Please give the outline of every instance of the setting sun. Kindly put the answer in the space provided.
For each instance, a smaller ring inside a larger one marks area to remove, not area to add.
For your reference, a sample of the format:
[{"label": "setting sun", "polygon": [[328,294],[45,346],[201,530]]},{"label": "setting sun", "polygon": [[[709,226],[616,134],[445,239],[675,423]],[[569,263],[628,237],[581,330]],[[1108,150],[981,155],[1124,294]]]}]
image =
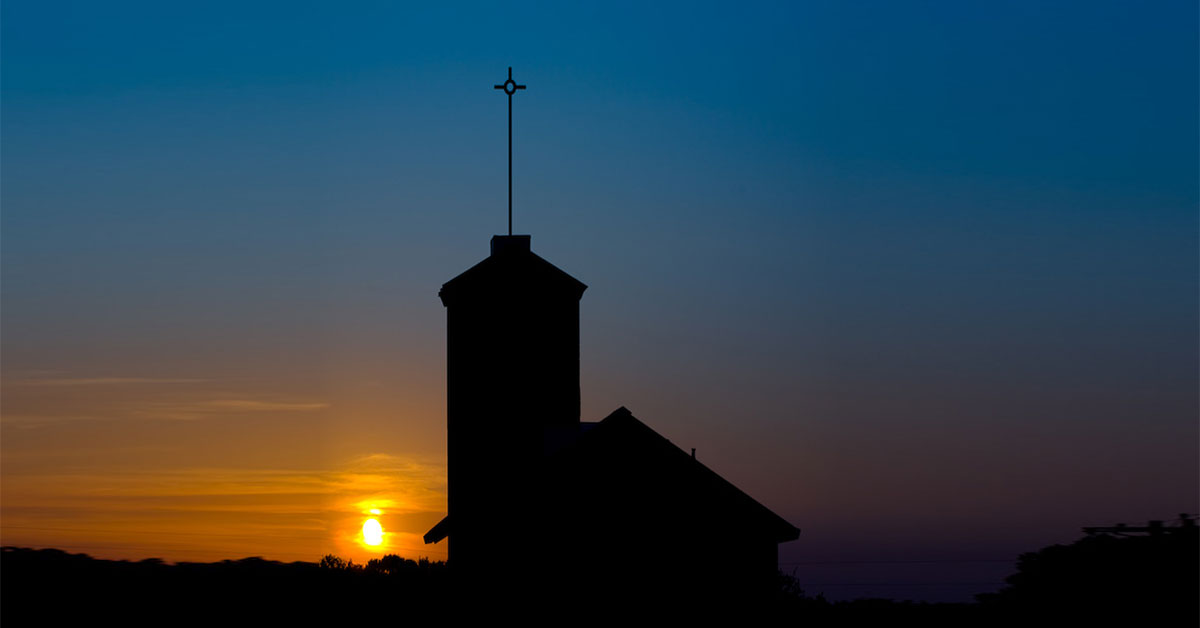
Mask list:
[{"label": "setting sun", "polygon": [[375,546],[381,545],[383,540],[383,530],[381,525],[376,519],[372,518],[363,523],[362,534],[364,543],[368,545]]}]

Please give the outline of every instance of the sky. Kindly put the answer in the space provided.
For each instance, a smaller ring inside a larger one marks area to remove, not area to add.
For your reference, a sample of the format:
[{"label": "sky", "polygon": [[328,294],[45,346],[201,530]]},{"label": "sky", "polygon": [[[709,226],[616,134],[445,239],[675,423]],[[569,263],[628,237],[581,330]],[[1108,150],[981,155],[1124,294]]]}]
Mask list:
[{"label": "sky", "polygon": [[[800,540],[780,546],[780,566],[813,594],[966,601],[998,586],[1019,553],[1075,539],[1083,525],[1133,524],[1200,511],[1200,354],[1198,13],[1194,2],[1021,2],[571,3],[412,6],[389,2],[5,2],[0,9],[0,372],[0,533],[4,545],[55,547],[110,558],[317,560],[330,552],[361,562],[384,553],[445,558],[445,545],[424,546],[419,537],[445,514],[445,317],[439,286],[487,255],[489,237],[507,230],[507,98],[495,89],[509,68],[528,89],[513,96],[514,232],[532,234],[532,250],[590,286],[581,301],[582,418],[598,421],[620,405],[802,530]],[[384,545],[364,545],[360,528],[367,517],[383,524]]]}]

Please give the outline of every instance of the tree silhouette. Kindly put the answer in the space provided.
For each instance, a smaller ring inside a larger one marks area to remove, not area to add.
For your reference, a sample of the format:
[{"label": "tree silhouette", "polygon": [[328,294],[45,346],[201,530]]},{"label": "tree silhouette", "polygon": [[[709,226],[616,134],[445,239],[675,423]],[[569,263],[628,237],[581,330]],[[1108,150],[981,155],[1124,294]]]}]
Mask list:
[{"label": "tree silhouette", "polygon": [[323,557],[319,563],[319,567],[323,569],[343,570],[347,569],[347,562],[340,557],[330,554],[328,554]]},{"label": "tree silhouette", "polygon": [[1144,528],[1103,528],[1069,545],[1055,545],[1020,556],[1016,573],[1006,579],[1008,586],[997,593],[977,596],[981,603],[998,616],[1018,621],[1039,620],[1095,625],[1143,625],[1155,621],[1176,623],[1180,625],[1198,625],[1200,598],[1200,550],[1196,525],[1186,518],[1177,527],[1151,526]]}]

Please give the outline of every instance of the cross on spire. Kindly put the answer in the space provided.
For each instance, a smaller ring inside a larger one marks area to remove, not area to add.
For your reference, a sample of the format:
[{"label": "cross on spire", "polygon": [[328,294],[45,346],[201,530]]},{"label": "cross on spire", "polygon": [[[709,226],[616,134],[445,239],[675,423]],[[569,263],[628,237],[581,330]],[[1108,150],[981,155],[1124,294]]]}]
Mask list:
[{"label": "cross on spire", "polygon": [[509,164],[508,179],[509,188],[508,193],[508,226],[509,236],[512,236],[512,97],[516,90],[524,90],[527,86],[516,84],[512,77],[512,69],[510,65],[508,69],[508,79],[502,84],[494,85],[494,89],[499,89],[504,91],[508,97],[508,160]]}]

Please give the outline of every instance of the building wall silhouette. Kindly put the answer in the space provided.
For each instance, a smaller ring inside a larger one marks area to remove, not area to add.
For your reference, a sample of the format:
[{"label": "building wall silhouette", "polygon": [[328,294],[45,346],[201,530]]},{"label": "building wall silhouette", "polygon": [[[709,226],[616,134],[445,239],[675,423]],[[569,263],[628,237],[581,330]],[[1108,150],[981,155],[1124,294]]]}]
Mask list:
[{"label": "building wall silhouette", "polygon": [[586,286],[530,251],[530,236],[494,236],[490,256],[445,284],[439,294],[447,310],[448,446],[448,516],[425,536],[427,543],[449,538],[449,563],[467,595],[486,590],[507,600],[531,596],[563,603],[603,597],[610,603],[709,603],[768,594],[775,583],[778,543],[796,539],[799,531],[621,408],[599,422],[580,422],[579,357],[579,303]]}]

